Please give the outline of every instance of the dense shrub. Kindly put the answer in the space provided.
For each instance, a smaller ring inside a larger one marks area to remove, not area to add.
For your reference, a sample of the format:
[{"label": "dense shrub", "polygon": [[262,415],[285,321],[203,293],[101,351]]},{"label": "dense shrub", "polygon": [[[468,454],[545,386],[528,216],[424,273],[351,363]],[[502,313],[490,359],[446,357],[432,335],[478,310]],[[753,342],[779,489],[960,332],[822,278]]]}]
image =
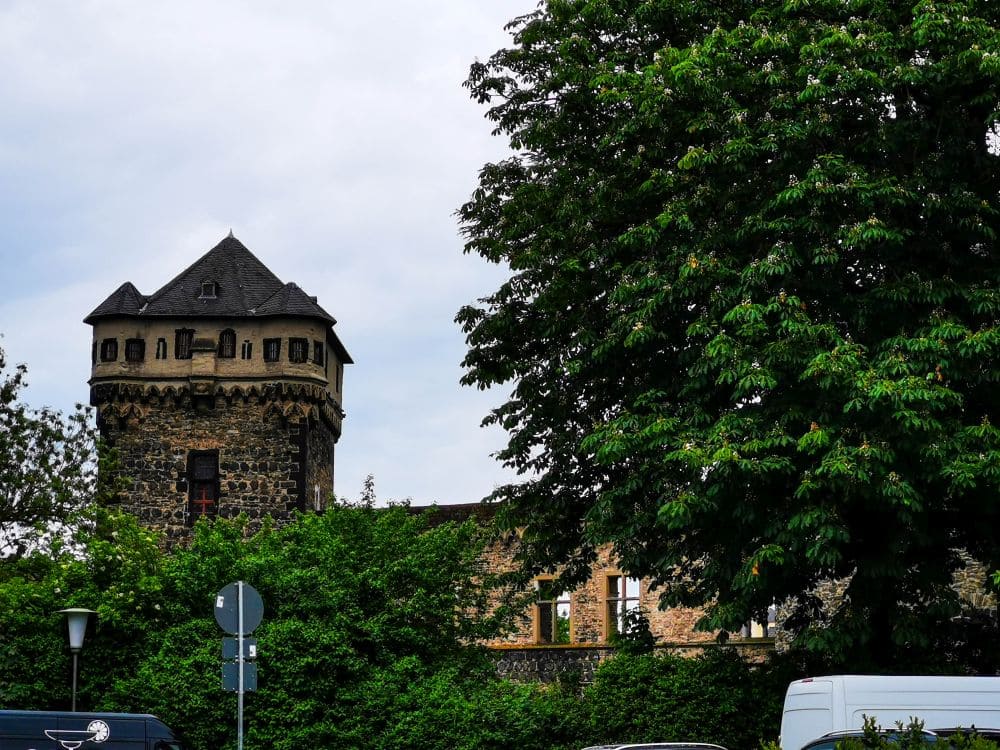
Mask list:
[{"label": "dense shrub", "polygon": [[776,738],[780,720],[781,698],[788,683],[773,684],[767,680],[769,672],[751,669],[734,651],[713,649],[695,658],[666,655],[620,655],[600,666],[593,685],[585,692],[592,742],[687,741],[712,742],[731,748],[755,748],[764,740]]},{"label": "dense shrub", "polygon": [[240,522],[217,521],[199,526],[192,547],[164,555],[156,536],[127,517],[107,516],[76,547],[0,564],[0,708],[60,709],[69,707],[69,667],[64,620],[57,610],[70,605],[97,609],[82,655],[78,704],[81,709],[155,712],[196,750],[233,748],[236,734],[236,696],[220,690],[221,633],[212,616],[215,592],[231,581],[244,579],[260,591],[266,607],[263,622],[253,635],[259,640],[259,691],[245,696],[247,748],[332,748],[573,750],[605,740],[697,740],[714,742],[739,750],[776,737],[782,693],[793,673],[778,674],[775,667],[751,670],[729,651],[714,651],[695,659],[645,654],[643,647],[609,660],[599,669],[595,683],[582,692],[576,684],[549,686],[515,684],[498,679],[488,651],[473,645],[498,625],[484,615],[483,585],[473,576],[480,543],[474,525],[429,525],[403,508],[336,507],[279,529],[267,528],[247,539]]}]

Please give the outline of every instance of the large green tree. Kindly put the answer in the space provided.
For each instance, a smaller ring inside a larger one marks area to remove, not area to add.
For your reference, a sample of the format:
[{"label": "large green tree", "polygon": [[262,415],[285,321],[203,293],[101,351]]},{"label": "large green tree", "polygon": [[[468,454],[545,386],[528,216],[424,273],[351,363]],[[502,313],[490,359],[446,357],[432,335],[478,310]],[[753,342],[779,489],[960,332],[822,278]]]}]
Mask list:
[{"label": "large green tree", "polygon": [[26,381],[27,366],[19,365],[7,372],[4,352],[0,349],[0,557],[19,557],[34,544],[43,543],[72,524],[75,514],[101,496],[97,479],[98,451],[97,433],[86,410],[80,406],[69,417],[51,408],[33,409],[21,400]]},{"label": "large green tree", "polygon": [[[499,457],[526,477],[497,491],[510,524],[524,527],[524,558],[537,568],[568,562],[568,575],[582,577],[596,545],[612,542],[626,569],[655,579],[667,605],[708,605],[702,626],[732,630],[776,600],[793,599],[790,626],[815,648],[882,661],[931,646],[962,609],[951,584],[966,552],[992,568],[1000,565],[1000,430],[1000,337],[999,160],[994,141],[1000,108],[1000,4],[979,0],[549,0],[511,23],[514,44],[472,67],[467,86],[514,149],[510,158],[484,166],[475,194],[460,210],[467,251],[510,267],[510,277],[496,292],[458,313],[468,341],[464,382],[481,387],[513,383],[512,395],[486,419],[507,428],[511,438]],[[823,580],[850,580],[842,606],[822,617],[812,589]]]}]

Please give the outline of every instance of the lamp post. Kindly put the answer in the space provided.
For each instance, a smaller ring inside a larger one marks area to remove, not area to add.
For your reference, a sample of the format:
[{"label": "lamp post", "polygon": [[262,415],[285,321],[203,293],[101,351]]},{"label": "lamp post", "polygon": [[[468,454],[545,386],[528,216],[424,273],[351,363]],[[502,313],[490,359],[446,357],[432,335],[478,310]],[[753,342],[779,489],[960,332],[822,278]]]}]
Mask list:
[{"label": "lamp post", "polygon": [[89,615],[97,613],[95,611],[83,608],[69,608],[58,611],[67,617],[69,643],[73,660],[72,683],[72,703],[71,710],[76,712],[76,701],[78,666],[78,658],[83,645]]}]

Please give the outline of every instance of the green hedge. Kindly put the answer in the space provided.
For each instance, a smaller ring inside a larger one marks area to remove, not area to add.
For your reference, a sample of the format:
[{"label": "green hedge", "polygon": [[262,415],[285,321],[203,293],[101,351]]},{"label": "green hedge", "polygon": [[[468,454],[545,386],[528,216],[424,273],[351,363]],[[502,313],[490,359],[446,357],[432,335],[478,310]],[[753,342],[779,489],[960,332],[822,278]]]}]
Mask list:
[{"label": "green hedge", "polygon": [[474,645],[500,625],[485,616],[484,590],[474,573],[480,546],[475,525],[433,526],[402,508],[383,510],[339,506],[322,515],[309,515],[281,529],[267,528],[247,539],[241,523],[219,521],[198,526],[193,546],[164,555],[155,536],[128,517],[106,516],[74,547],[18,561],[0,561],[0,708],[65,709],[69,704],[69,658],[61,607],[86,606],[98,611],[82,653],[78,706],[83,710],[152,712],[176,730],[193,750],[227,750],[236,744],[236,696],[220,690],[221,633],[212,616],[215,593],[230,581],[245,580],[259,590],[265,603],[264,620],[254,634],[259,644],[259,691],[246,696],[246,748],[326,748],[571,750],[604,741],[696,740],[720,743],[735,750],[775,738],[786,676],[775,676],[773,668],[751,670],[729,651],[714,651],[698,658],[622,654],[601,666],[591,687],[514,684],[497,678],[490,652]]}]

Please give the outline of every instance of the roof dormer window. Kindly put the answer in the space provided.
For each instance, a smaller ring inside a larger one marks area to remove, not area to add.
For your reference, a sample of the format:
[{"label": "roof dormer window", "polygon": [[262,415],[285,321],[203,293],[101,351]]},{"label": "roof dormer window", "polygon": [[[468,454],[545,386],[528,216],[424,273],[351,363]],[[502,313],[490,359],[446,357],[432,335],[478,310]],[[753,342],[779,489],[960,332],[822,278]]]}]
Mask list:
[{"label": "roof dormer window", "polygon": [[217,283],[213,281],[203,281],[201,285],[201,293],[199,298],[204,299],[212,299],[217,298]]}]

